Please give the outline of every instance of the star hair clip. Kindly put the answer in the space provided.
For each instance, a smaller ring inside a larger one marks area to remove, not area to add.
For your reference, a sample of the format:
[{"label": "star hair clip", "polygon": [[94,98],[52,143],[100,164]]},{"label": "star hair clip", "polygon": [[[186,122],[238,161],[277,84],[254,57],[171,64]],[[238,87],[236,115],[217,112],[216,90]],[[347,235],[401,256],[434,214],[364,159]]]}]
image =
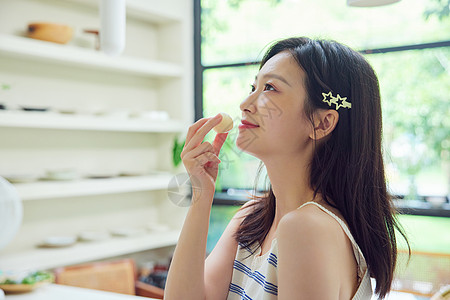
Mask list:
[{"label": "star hair clip", "polygon": [[347,97],[341,97],[338,93],[335,98],[335,95],[334,97],[331,91],[328,93],[322,93],[323,97],[322,101],[326,103],[331,107],[334,104],[336,106],[336,110],[337,110],[341,107],[350,109],[351,107],[351,103],[346,101],[347,99]]}]

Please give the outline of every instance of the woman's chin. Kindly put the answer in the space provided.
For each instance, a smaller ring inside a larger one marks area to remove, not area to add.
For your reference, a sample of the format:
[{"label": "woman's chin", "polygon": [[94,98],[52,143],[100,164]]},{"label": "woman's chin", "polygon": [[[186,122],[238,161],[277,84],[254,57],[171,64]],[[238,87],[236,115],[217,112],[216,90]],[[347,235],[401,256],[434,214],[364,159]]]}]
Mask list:
[{"label": "woman's chin", "polygon": [[255,151],[257,148],[254,142],[253,142],[248,139],[238,137],[236,140],[236,144],[237,148],[243,152],[244,152],[253,156],[258,157],[257,155],[257,151]]}]

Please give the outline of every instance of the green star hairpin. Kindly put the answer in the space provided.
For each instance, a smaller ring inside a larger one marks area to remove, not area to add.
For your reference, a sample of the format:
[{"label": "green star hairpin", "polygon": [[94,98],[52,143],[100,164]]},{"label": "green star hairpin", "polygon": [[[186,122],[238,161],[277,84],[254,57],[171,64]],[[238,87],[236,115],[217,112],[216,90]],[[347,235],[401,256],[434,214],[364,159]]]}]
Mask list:
[{"label": "green star hairpin", "polygon": [[338,110],[341,107],[350,109],[351,107],[351,103],[346,101],[347,99],[347,97],[341,97],[338,93],[335,98],[335,95],[334,97],[331,91],[328,93],[322,93],[323,97],[322,101],[325,103],[326,103],[331,107],[333,104],[337,107],[334,109]]}]

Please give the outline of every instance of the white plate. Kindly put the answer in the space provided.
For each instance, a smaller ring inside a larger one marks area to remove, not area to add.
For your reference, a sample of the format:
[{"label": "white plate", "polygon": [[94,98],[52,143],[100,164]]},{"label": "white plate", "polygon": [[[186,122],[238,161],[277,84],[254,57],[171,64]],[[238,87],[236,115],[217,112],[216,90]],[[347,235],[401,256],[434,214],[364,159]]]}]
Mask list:
[{"label": "white plate", "polygon": [[119,173],[115,172],[109,172],[111,173],[105,172],[102,173],[100,172],[96,173],[90,173],[86,175],[86,178],[94,179],[98,179],[109,178],[118,177],[119,175]]},{"label": "white plate", "polygon": [[105,231],[82,231],[84,232],[80,232],[80,233],[78,236],[81,241],[93,242],[94,241],[100,241],[108,239],[111,237],[109,233]]},{"label": "white plate", "polygon": [[140,228],[122,227],[120,228],[114,228],[110,230],[111,234],[112,234],[115,236],[127,237],[132,236],[142,235],[146,233],[146,232],[144,229]]},{"label": "white plate", "polygon": [[142,111],[135,113],[134,113],[131,115],[132,117],[145,119],[154,120],[165,121],[170,119],[169,114],[165,111],[160,111],[154,110],[156,111]]},{"label": "white plate", "polygon": [[78,179],[80,177],[78,173],[75,169],[59,169],[57,170],[48,170],[45,179],[48,180],[66,181]]},{"label": "white plate", "polygon": [[38,180],[40,176],[37,174],[29,174],[23,173],[25,174],[11,174],[3,176],[3,177],[11,183],[26,183],[33,182]]},{"label": "white plate", "polygon": [[96,115],[109,118],[124,119],[126,119],[130,117],[130,112],[128,111],[124,111],[118,110],[116,111],[103,111],[96,114]]},{"label": "white plate", "polygon": [[41,244],[38,245],[41,247],[65,247],[70,246],[76,243],[78,237],[74,236],[49,236],[44,239]]}]

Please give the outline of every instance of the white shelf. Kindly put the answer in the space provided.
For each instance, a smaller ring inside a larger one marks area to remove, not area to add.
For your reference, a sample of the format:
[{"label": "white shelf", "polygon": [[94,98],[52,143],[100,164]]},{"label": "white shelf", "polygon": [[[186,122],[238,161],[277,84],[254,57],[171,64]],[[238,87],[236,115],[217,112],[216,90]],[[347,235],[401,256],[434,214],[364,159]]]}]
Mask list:
[{"label": "white shelf", "polygon": [[130,118],[126,119],[101,116],[81,115],[67,115],[50,112],[33,112],[11,111],[0,111],[0,127],[30,128],[76,130],[112,131],[127,132],[147,132],[162,133],[181,132],[183,129],[182,122],[174,120],[162,121],[157,121],[135,118]]},{"label": "white shelf", "polygon": [[85,196],[105,194],[120,193],[143,191],[158,190],[166,189],[172,177],[170,174],[158,174],[158,175],[122,177],[103,179],[86,179],[71,181],[42,181],[27,183],[14,184],[19,194],[20,198],[24,201],[55,198]]},{"label": "white shelf", "polygon": [[80,242],[71,247],[63,248],[37,248],[17,253],[0,256],[0,270],[12,270],[47,269],[101,259],[143,251],[174,245],[176,245],[180,231],[170,231],[168,232],[154,233],[136,237],[116,237],[100,242]]},{"label": "white shelf", "polygon": [[[3,163],[14,169],[10,162],[17,161],[18,170],[32,162],[34,167],[40,170],[49,164],[56,166],[67,165],[66,159],[75,152],[87,167],[92,159],[101,166],[107,166],[121,150],[117,143],[122,137],[126,142],[125,154],[136,155],[135,159],[119,162],[114,168],[137,170],[142,168],[142,159],[148,149],[153,158],[143,160],[146,168],[169,171],[165,175],[152,173],[144,176],[126,176],[103,179],[81,179],[70,181],[38,181],[14,184],[23,200],[25,212],[21,229],[8,247],[0,252],[0,270],[43,269],[94,261],[176,245],[187,209],[158,200],[168,187],[171,179],[171,137],[185,131],[186,119],[193,119],[192,48],[192,39],[186,38],[192,35],[192,5],[182,0],[126,0],[128,28],[127,50],[122,56],[112,57],[93,49],[81,38],[64,45],[27,38],[23,31],[33,14],[46,16],[58,22],[98,27],[98,0],[62,0],[58,1],[18,0],[0,5],[7,15],[3,23],[8,24],[0,34],[0,63],[4,69],[0,74],[12,76],[9,83],[14,87],[6,100],[7,110],[0,110],[0,134],[7,138],[19,133],[21,137],[3,151]],[[164,232],[148,232],[144,235],[131,237],[113,237],[105,241],[91,242],[79,242],[68,248],[37,248],[37,243],[46,236],[54,236],[62,233],[75,234],[79,231],[74,226],[83,225],[81,229],[98,228],[102,223],[107,230],[111,224],[134,224],[135,220],[147,214],[159,220],[171,230]],[[174,119],[159,121],[157,117],[165,115],[140,112],[142,117],[128,117],[117,110],[117,106],[131,112],[140,108],[163,110]],[[49,112],[28,112],[17,109],[16,105],[32,104],[49,106]],[[45,139],[57,141],[48,145],[43,141],[33,150],[27,138],[34,135],[45,135]],[[66,213],[67,206],[54,205],[76,197],[73,203],[73,214]],[[63,134],[73,138],[68,142],[56,140]],[[142,32],[149,39],[142,45]],[[55,83],[61,88],[55,92],[51,89]],[[43,155],[52,161],[38,161]],[[103,135],[101,140],[90,141],[98,135]],[[93,112],[97,108],[102,110],[103,115]],[[86,93],[90,95],[91,101],[86,102]],[[66,114],[57,112],[67,108]],[[104,199],[111,200],[104,206]],[[69,114],[71,109],[77,113]],[[35,209],[33,203],[40,207]]]},{"label": "white shelf", "polygon": [[127,4],[126,8],[128,16],[151,22],[151,23],[162,24],[173,23],[171,22],[181,21],[182,17],[179,15],[174,13],[173,10],[166,10],[161,8],[161,6],[155,5],[155,3],[151,1],[145,0],[146,1],[138,0],[127,0]]},{"label": "white shelf", "polygon": [[[161,5],[155,5],[155,1],[141,0],[126,0],[126,9],[127,17],[135,18],[144,21],[151,23],[163,25],[169,23],[181,21],[182,17],[171,10],[168,10],[161,7]],[[64,0],[68,2],[76,3],[97,9],[99,5],[99,1],[87,0]]]},{"label": "white shelf", "polygon": [[111,57],[94,50],[79,48],[67,45],[61,45],[49,42],[42,41],[24,37],[0,34],[0,54],[6,55],[19,58],[29,58],[38,61],[43,61],[48,63],[73,66],[81,66],[86,68],[130,74],[154,78],[176,78],[182,76],[182,69],[180,65],[162,61],[141,59],[123,56],[115,57]]}]

